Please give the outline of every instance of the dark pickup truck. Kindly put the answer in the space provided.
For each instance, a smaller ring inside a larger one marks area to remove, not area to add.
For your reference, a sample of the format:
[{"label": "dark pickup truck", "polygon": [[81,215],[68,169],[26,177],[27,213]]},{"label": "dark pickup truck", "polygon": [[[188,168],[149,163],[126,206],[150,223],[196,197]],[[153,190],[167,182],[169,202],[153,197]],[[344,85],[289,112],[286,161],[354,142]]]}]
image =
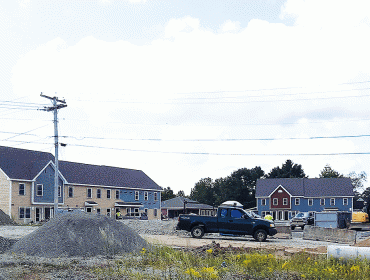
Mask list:
[{"label": "dark pickup truck", "polygon": [[177,230],[185,230],[190,232],[194,238],[202,238],[205,233],[215,233],[237,235],[250,235],[254,237],[254,239],[261,242],[266,240],[268,235],[272,236],[277,233],[274,223],[271,221],[260,218],[254,218],[242,209],[238,207],[219,207],[217,213],[217,217],[194,215],[180,215],[178,219]]}]

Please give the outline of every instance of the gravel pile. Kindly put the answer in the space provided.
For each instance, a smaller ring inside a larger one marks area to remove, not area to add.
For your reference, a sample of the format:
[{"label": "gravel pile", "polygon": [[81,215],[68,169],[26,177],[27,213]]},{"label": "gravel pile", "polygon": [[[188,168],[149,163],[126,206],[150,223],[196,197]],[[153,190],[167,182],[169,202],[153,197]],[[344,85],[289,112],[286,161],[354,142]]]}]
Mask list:
[{"label": "gravel pile", "polygon": [[188,235],[186,231],[176,231],[175,228],[177,224],[177,219],[161,220],[136,220],[129,219],[125,220],[121,220],[124,224],[128,226],[140,234],[155,235]]},{"label": "gravel pile", "polygon": [[8,216],[10,215],[5,214],[0,208],[0,225],[13,225],[17,224]]},{"label": "gravel pile", "polygon": [[93,215],[80,212],[72,213],[61,215],[56,218],[51,220],[41,227],[21,239],[12,246],[10,251],[19,254],[24,254],[32,256],[47,257],[61,257],[82,256],[113,255],[123,253],[139,252],[143,248],[148,247],[147,242],[136,232],[124,224],[114,220],[105,216]]}]

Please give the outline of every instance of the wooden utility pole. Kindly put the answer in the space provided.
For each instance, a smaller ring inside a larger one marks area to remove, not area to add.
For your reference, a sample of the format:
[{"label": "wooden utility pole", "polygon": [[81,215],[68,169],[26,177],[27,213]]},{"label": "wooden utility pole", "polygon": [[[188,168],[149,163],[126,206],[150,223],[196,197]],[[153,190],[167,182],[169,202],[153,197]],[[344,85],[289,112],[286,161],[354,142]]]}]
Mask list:
[{"label": "wooden utility pole", "polygon": [[51,100],[54,106],[50,107],[44,107],[43,111],[53,111],[54,113],[54,131],[55,159],[55,168],[54,189],[54,217],[56,216],[58,209],[58,181],[59,175],[58,177],[59,172],[58,161],[58,148],[59,144],[58,139],[58,125],[57,127],[58,122],[57,115],[58,109],[64,108],[67,107],[65,100],[60,100],[56,97],[51,97],[44,95],[41,92],[40,96]]}]

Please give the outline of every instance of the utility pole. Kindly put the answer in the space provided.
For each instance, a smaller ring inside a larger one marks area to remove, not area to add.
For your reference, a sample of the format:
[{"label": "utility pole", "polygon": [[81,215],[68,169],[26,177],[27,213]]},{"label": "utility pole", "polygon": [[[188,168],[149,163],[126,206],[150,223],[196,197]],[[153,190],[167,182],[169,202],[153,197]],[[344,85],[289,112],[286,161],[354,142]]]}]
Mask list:
[{"label": "utility pole", "polygon": [[58,139],[58,125],[57,127],[58,122],[57,115],[58,109],[64,108],[67,107],[65,100],[59,100],[56,96],[52,97],[47,96],[42,94],[41,92],[40,96],[51,100],[53,105],[52,107],[45,107],[42,110],[50,112],[50,111],[54,111],[54,131],[55,159],[55,168],[54,189],[54,217],[56,217],[58,208],[58,175],[59,171],[58,164],[58,148],[59,144]]}]

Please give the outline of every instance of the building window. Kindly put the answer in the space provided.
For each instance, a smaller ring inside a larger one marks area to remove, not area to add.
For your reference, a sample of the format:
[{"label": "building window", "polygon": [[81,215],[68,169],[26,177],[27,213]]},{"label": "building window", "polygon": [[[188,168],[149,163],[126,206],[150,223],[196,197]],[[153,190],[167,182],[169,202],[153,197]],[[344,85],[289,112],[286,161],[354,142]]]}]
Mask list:
[{"label": "building window", "polygon": [[119,199],[120,195],[120,191],[119,190],[116,190],[115,194],[116,193],[115,197],[117,198],[115,199]]},{"label": "building window", "polygon": [[135,191],[135,200],[139,200],[139,191]]},{"label": "building window", "polygon": [[330,205],[333,206],[335,205],[335,198],[331,198],[330,201]]},{"label": "building window", "polygon": [[343,198],[343,205],[348,205],[348,198]]},{"label": "building window", "polygon": [[107,199],[110,199],[111,197],[111,190],[108,189],[107,192]]},{"label": "building window", "polygon": [[31,216],[30,210],[32,210],[28,207],[20,207],[19,210],[19,218],[21,219],[28,218],[28,220]]},{"label": "building window", "polygon": [[157,209],[154,209],[154,216],[157,217]]},{"label": "building window", "polygon": [[300,198],[295,198],[295,205],[300,205]]},{"label": "building window", "polygon": [[69,187],[68,190],[68,197],[72,198],[74,194],[74,192],[73,187]]},{"label": "building window", "polygon": [[266,199],[261,199],[261,205],[264,206],[266,205]]},{"label": "building window", "polygon": [[320,205],[323,206],[325,205],[325,200],[326,199],[322,198],[320,200]]},{"label": "building window", "polygon": [[19,184],[19,195],[25,196],[23,195],[27,194],[25,192],[25,184]]},{"label": "building window", "polygon": [[154,201],[158,201],[158,193],[156,192],[154,192]]},{"label": "building window", "polygon": [[89,188],[87,190],[87,198],[92,198],[92,190],[93,189]]},{"label": "building window", "polygon": [[288,199],[287,198],[283,198],[283,205],[288,205]]},{"label": "building window", "polygon": [[273,198],[273,205],[278,205],[278,198]]},{"label": "building window", "polygon": [[36,189],[36,196],[43,196],[43,185],[41,184],[37,184]]},{"label": "building window", "polygon": [[109,216],[110,218],[111,214],[111,209],[109,208],[107,208],[107,216]]},{"label": "building window", "polygon": [[313,199],[308,199],[308,206],[313,206]]},{"label": "building window", "polygon": [[99,208],[96,209],[97,213],[97,214],[101,214],[101,209]]},{"label": "building window", "polygon": [[146,190],[144,193],[144,200],[146,200],[147,202],[148,198],[148,193]]},{"label": "building window", "polygon": [[97,198],[101,198],[101,189],[98,188],[97,191]]}]

